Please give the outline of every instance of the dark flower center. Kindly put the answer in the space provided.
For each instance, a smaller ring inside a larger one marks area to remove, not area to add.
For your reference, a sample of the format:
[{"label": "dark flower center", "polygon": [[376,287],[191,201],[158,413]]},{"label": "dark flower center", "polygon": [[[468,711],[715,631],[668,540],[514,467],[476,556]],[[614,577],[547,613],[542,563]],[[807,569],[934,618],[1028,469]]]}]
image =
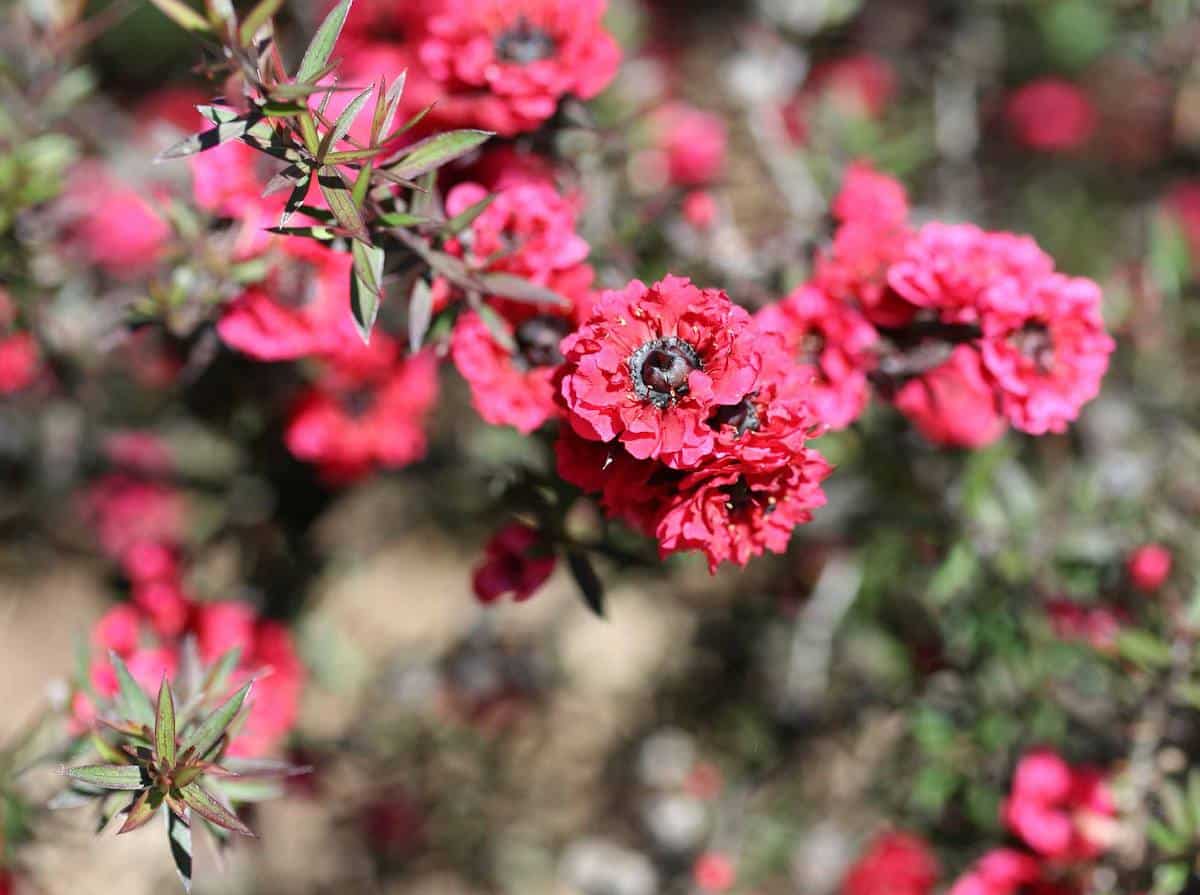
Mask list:
[{"label": "dark flower center", "polygon": [[558,366],[564,360],[559,347],[560,340],[570,331],[570,324],[565,318],[549,315],[538,315],[523,322],[516,328],[515,339],[519,356],[530,367]]},{"label": "dark flower center", "polygon": [[549,58],[554,55],[556,48],[555,40],[548,32],[531,24],[525,16],[521,15],[512,26],[497,37],[494,46],[496,55],[501,61],[524,65]]},{"label": "dark flower center", "polygon": [[1010,336],[1010,343],[1024,356],[1033,361],[1039,373],[1047,374],[1053,371],[1055,360],[1055,350],[1052,337],[1046,324],[1035,321],[1026,324],[1023,328]]},{"label": "dark flower center", "polygon": [[723,490],[726,496],[725,508],[732,518],[746,513],[755,508],[760,508],[764,514],[768,515],[775,511],[776,501],[773,497],[756,494],[752,489],[744,477],[739,477],[737,481],[727,486]]},{"label": "dark flower center", "polygon": [[719,430],[722,426],[729,425],[734,427],[739,437],[749,431],[755,431],[760,428],[761,422],[752,396],[748,396],[736,405],[721,405],[707,421],[711,428]]},{"label": "dark flower center", "polygon": [[368,388],[359,388],[342,395],[340,401],[342,408],[349,418],[358,419],[370,412],[375,403],[376,395],[375,390]]},{"label": "dark flower center", "polygon": [[818,365],[826,345],[826,340],[824,334],[818,330],[813,330],[805,334],[801,339],[797,349],[797,362],[804,365]]},{"label": "dark flower center", "polygon": [[688,378],[691,372],[701,368],[699,356],[693,347],[677,337],[665,337],[645,343],[629,358],[629,368],[635,392],[640,399],[649,401],[659,408],[666,408],[678,398],[688,393]]}]

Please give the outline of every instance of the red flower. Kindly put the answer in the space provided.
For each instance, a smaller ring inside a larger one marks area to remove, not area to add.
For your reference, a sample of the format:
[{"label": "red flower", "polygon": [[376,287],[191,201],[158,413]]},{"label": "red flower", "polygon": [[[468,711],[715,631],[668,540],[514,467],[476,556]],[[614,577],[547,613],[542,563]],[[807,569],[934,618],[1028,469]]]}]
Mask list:
[{"label": "red flower", "polygon": [[181,541],[185,526],[186,504],[181,494],[162,484],[125,475],[113,474],[100,479],[89,488],[82,498],[82,513],[95,530],[101,546],[112,558],[121,559],[133,546],[146,542],[175,543]]},{"label": "red flower", "polygon": [[1097,394],[1115,344],[1105,331],[1100,312],[1101,290],[1092,280],[1052,274],[1025,288],[1011,280],[987,292],[982,324],[984,338],[981,349],[985,369],[1001,393],[1001,409],[1016,428],[1034,434],[1065,431],[1067,424],[1077,417],[1081,406]]},{"label": "red flower", "polygon": [[725,163],[727,138],[725,124],[721,117],[681,102],[674,102],[657,109],[650,118],[650,126],[655,138],[656,151],[663,155],[662,164],[671,183],[680,186],[692,187],[707,185],[720,176]]},{"label": "red flower", "polygon": [[634,459],[616,443],[604,443],[582,438],[568,427],[561,427],[556,445],[557,473],[561,478],[586,492],[600,496],[600,504],[609,516],[621,519],[636,530],[652,538],[664,505],[683,474],[655,461]]},{"label": "red flower", "polygon": [[1172,553],[1168,548],[1160,544],[1151,543],[1140,546],[1129,555],[1126,562],[1126,569],[1133,586],[1139,590],[1149,593],[1159,590],[1170,576],[1172,565]]},{"label": "red flower", "polygon": [[105,652],[111,650],[121,654],[131,653],[138,646],[139,638],[140,615],[134,606],[123,604],[110,608],[95,625],[92,632],[92,640],[95,646]]},{"label": "red flower", "polygon": [[1036,859],[1026,854],[1010,849],[994,849],[986,854],[963,876],[958,879],[946,895],[1017,895],[1020,891],[1036,895],[1068,895],[1068,890],[1047,888],[1042,885],[1043,877],[1042,868]]},{"label": "red flower", "polygon": [[451,341],[451,355],[456,366],[470,386],[473,405],[485,421],[495,425],[511,425],[527,435],[560,411],[555,399],[553,378],[562,358],[558,343],[571,328],[568,318],[547,314],[530,317],[515,327],[500,318],[497,322],[508,334],[513,344],[512,350],[498,343],[478,313],[470,311],[457,318]]},{"label": "red flower", "polygon": [[1005,418],[998,412],[995,391],[983,373],[979,353],[968,345],[957,345],[948,360],[931,370],[909,381],[899,389],[893,398],[893,403],[917,428],[926,439],[938,445],[977,448],[992,443],[1002,435],[1006,427]]},{"label": "red flower", "polygon": [[1057,861],[1070,862],[1095,858],[1105,850],[1105,843],[1088,834],[1095,828],[1094,819],[1110,818],[1115,815],[1115,807],[1107,783],[1099,770],[1084,767],[1072,768],[1059,755],[1041,748],[1026,754],[1019,763],[1013,779],[1011,795],[1001,808],[1004,822],[1039,854]]},{"label": "red flower", "polygon": [[421,67],[417,82],[428,78],[437,103],[431,115],[437,122],[454,126],[475,125],[509,136],[534,129],[553,115],[561,98],[571,94],[587,100],[598,94],[614,77],[620,58],[619,46],[602,26],[604,0],[524,0],[500,3],[495,0],[446,0],[428,18],[417,49]]},{"label": "red flower", "polygon": [[[394,468],[413,462],[425,454],[426,444],[422,423],[437,396],[436,362],[432,355],[426,352],[404,358],[385,372],[355,370],[346,359],[337,361],[327,368],[325,379],[307,391],[299,401],[288,424],[284,439],[289,449],[298,458],[319,464],[326,476],[338,481],[356,478],[376,466]],[[382,334],[376,334],[371,344],[387,344]]]},{"label": "red flower", "polygon": [[1093,104],[1085,92],[1075,84],[1059,78],[1047,77],[1030,82],[1014,92],[1007,99],[1005,112],[1011,132],[1017,141],[1028,148],[1045,152],[1060,152],[1073,150],[1085,144],[1096,128],[1097,119]]},{"label": "red flower", "polygon": [[554,570],[556,559],[536,529],[523,523],[512,523],[499,530],[489,541],[485,548],[485,560],[475,568],[473,584],[475,594],[480,603],[491,603],[509,593],[518,602],[529,598],[549,577]]},{"label": "red flower", "polygon": [[1031,238],[1002,232],[987,232],[969,224],[945,224],[933,222],[922,227],[907,245],[905,253],[888,271],[888,283],[903,299],[920,308],[936,310],[942,320],[952,322],[973,322],[977,320],[992,291],[1024,292],[1053,272],[1053,260],[1043,252]]},{"label": "red flower", "polygon": [[725,560],[741,565],[765,551],[784,552],[795,526],[811,521],[812,511],[826,503],[820,484],[832,469],[817,452],[807,448],[794,455],[788,464],[774,468],[763,469],[733,457],[713,462],[683,476],[664,508],[656,530],[661,556],[684,550],[697,550],[705,553],[711,573]]},{"label": "red flower", "polygon": [[798,376],[809,382],[805,397],[817,418],[830,429],[843,429],[859,417],[866,406],[869,394],[866,373],[874,364],[872,349],[878,338],[876,331],[851,305],[831,299],[817,287],[806,285],[797,288],[776,304],[765,307],[755,317],[760,330],[779,334],[783,340],[784,350],[794,358]]},{"label": "red flower", "polygon": [[0,395],[7,395],[24,390],[35,381],[40,370],[40,353],[36,342],[31,333],[21,332],[0,338]]},{"label": "red flower", "polygon": [[736,876],[734,865],[728,856],[719,852],[709,851],[700,855],[693,866],[693,879],[697,887],[705,892],[719,893],[727,891],[733,886]]},{"label": "red flower", "polygon": [[923,840],[912,835],[903,833],[885,833],[874,840],[869,848],[850,869],[841,886],[842,895],[930,895],[937,879],[938,869],[936,858]]},{"label": "red flower", "polygon": [[217,331],[226,344],[258,360],[281,361],[342,352],[361,353],[365,351],[355,328],[349,305],[349,278],[352,262],[350,254],[315,245],[298,245],[308,240],[290,239],[283,243],[283,260],[264,285],[249,288],[227,305],[217,325]]},{"label": "red flower", "polygon": [[680,468],[692,466],[714,450],[715,433],[707,421],[719,405],[738,405],[754,386],[762,361],[754,348],[755,332],[750,316],[718,289],[701,290],[682,278],[670,276],[649,287],[635,280],[623,290],[606,292],[599,298],[588,321],[561,343],[567,361],[561,388],[571,426],[583,437],[601,441],[620,440],[631,455],[640,459],[653,457]]},{"label": "red flower", "polygon": [[1193,268],[1200,267],[1200,181],[1182,181],[1173,185],[1164,198],[1166,208],[1181,229],[1189,247]]},{"label": "red flower", "polygon": [[903,187],[893,179],[877,173],[864,163],[857,163],[847,169],[842,189],[832,204],[834,215],[840,222],[830,246],[818,253],[813,284],[835,300],[856,304],[871,322],[884,327],[907,324],[915,314],[913,306],[893,293],[888,286],[889,267],[902,257],[910,240],[907,199]]},{"label": "red flower", "polygon": [[1064,640],[1085,642],[1098,651],[1107,652],[1115,649],[1117,636],[1130,619],[1122,612],[1105,606],[1085,606],[1069,600],[1058,599],[1046,602],[1046,611],[1052,628],[1056,636]]},{"label": "red flower", "polygon": [[99,162],[83,162],[72,171],[65,188],[61,206],[71,226],[71,241],[77,245],[88,262],[101,268],[111,276],[123,278],[135,277],[148,271],[159,261],[171,236],[170,226],[149,201],[136,189],[118,180]]},{"label": "red flower", "polygon": [[189,602],[182,589],[178,580],[164,580],[147,581],[136,585],[133,592],[133,601],[148,617],[157,634],[163,637],[178,637],[187,623],[189,612]]},{"label": "red flower", "polygon": [[681,209],[683,217],[694,229],[701,231],[707,231],[714,225],[719,215],[719,209],[716,201],[711,193],[705,190],[693,190],[684,197]]}]

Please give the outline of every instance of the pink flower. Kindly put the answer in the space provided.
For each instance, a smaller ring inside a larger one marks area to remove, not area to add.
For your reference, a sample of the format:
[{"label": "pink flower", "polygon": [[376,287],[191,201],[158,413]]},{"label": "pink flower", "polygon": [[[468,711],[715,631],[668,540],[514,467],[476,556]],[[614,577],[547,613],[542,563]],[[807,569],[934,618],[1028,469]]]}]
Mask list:
[{"label": "pink flower", "polygon": [[[983,856],[968,873],[958,879],[946,895],[1016,895],[1026,887],[1040,883],[1042,879],[1042,869],[1037,860],[1029,855],[1010,849],[994,849]],[[1049,891],[1042,889],[1043,895],[1050,895]]]},{"label": "pink flower", "polygon": [[442,125],[477,126],[509,136],[535,129],[554,114],[560,99],[571,94],[587,100],[598,94],[615,76],[621,50],[602,25],[604,0],[523,0],[517,3],[499,3],[494,0],[445,0],[428,16],[418,46],[419,80],[428,79],[437,104],[430,116]]},{"label": "pink flower", "polygon": [[909,209],[907,194],[902,184],[890,176],[876,172],[868,162],[858,161],[849,165],[844,173],[841,189],[831,204],[831,211],[836,220],[843,224],[850,223],[869,224],[879,228],[889,227],[904,228],[907,224]]},{"label": "pink flower", "polygon": [[938,877],[938,865],[935,857],[927,844],[915,835],[893,832],[883,834],[875,839],[868,850],[852,865],[842,884],[841,895],[930,895]]},{"label": "pink flower", "polygon": [[1172,567],[1172,553],[1168,548],[1160,544],[1151,543],[1139,546],[1127,557],[1126,570],[1132,585],[1139,590],[1149,593],[1159,590],[1166,582],[1170,575]]},{"label": "pink flower", "polygon": [[105,652],[111,650],[122,655],[130,654],[137,648],[139,641],[140,616],[135,608],[127,604],[122,604],[110,608],[95,625],[92,632],[92,640],[96,647]]},{"label": "pink flower", "polygon": [[170,638],[179,636],[187,624],[190,608],[189,602],[184,594],[178,581],[161,579],[141,583],[135,586],[133,593],[133,601],[146,615],[157,634],[163,637]]},{"label": "pink flower", "polygon": [[71,225],[71,240],[79,249],[85,259],[114,277],[129,278],[142,275],[156,265],[164,253],[171,235],[169,224],[139,191],[115,178],[101,163],[88,161],[77,165],[68,178],[62,201],[64,211]]},{"label": "pink flower", "polygon": [[817,287],[803,284],[777,303],[763,308],[755,317],[760,331],[780,334],[784,348],[795,360],[797,375],[808,382],[805,397],[818,419],[831,429],[843,429],[859,417],[866,406],[869,394],[866,374],[875,365],[872,350],[878,338],[875,329],[850,305],[830,298]]},{"label": "pink flower", "polygon": [[725,124],[721,117],[681,102],[674,102],[660,108],[653,113],[650,122],[657,149],[664,157],[664,166],[670,182],[678,186],[693,187],[707,185],[720,176],[725,163],[727,138]]},{"label": "pink flower", "polygon": [[727,855],[714,851],[709,851],[700,855],[696,860],[693,866],[693,879],[697,887],[704,892],[719,893],[727,891],[733,886],[736,878],[735,869],[733,863]]},{"label": "pink flower", "polygon": [[175,543],[181,541],[185,527],[186,504],[182,495],[166,485],[121,474],[113,474],[96,481],[82,497],[82,513],[95,530],[101,546],[111,557],[119,559],[133,546],[145,542]]},{"label": "pink flower", "polygon": [[28,331],[0,337],[0,395],[8,395],[24,390],[36,380],[40,371],[40,352],[33,336]]},{"label": "pink flower", "polygon": [[1096,115],[1092,102],[1084,91],[1075,84],[1060,78],[1047,77],[1030,82],[1014,92],[1007,99],[1005,112],[1011,132],[1017,141],[1028,148],[1044,152],[1062,152],[1074,150],[1086,143],[1096,128]]},{"label": "pink flower", "polygon": [[985,300],[981,352],[986,372],[1001,394],[1001,409],[1016,428],[1034,434],[1065,431],[1067,424],[1076,418],[1082,405],[1097,395],[1115,344],[1105,330],[1100,311],[1101,294],[1098,286],[1091,280],[1054,274],[1044,277],[1028,288],[1012,281],[989,291]]},{"label": "pink flower", "polygon": [[1086,767],[1072,768],[1058,755],[1047,749],[1039,749],[1026,754],[1019,763],[1013,779],[1011,795],[1002,807],[1002,816],[1006,824],[1037,852],[1049,859],[1066,862],[1092,859],[1104,852],[1106,844],[1089,836],[1092,818],[1109,818],[1115,816],[1115,807],[1107,783],[1099,771]]},{"label": "pink flower", "polygon": [[504,329],[513,344],[512,350],[499,344],[477,312],[469,311],[458,318],[451,339],[451,355],[456,366],[470,387],[473,405],[486,422],[496,425],[511,425],[527,435],[559,412],[552,378],[563,359],[558,344],[572,327],[568,318],[549,314],[533,315],[515,326],[498,317],[496,325]]},{"label": "pink flower", "polygon": [[[366,375],[339,362],[328,367],[325,379],[304,393],[294,409],[285,434],[285,442],[295,457],[320,465],[325,474],[336,481],[356,478],[376,466],[394,468],[409,464],[425,455],[426,443],[422,425],[437,395],[436,362],[428,352],[407,357],[385,372]],[[375,335],[372,342],[384,343],[382,334]]]},{"label": "pink flower", "polygon": [[519,602],[530,598],[552,574],[556,563],[555,556],[536,529],[523,523],[511,523],[494,534],[485,547],[485,559],[475,569],[473,583],[475,595],[481,603],[489,604],[508,594]]},{"label": "pink flower", "polygon": [[952,351],[948,360],[931,370],[908,381],[894,394],[893,403],[916,427],[926,439],[936,444],[954,447],[978,448],[993,442],[1003,434],[1007,423],[998,410],[995,391],[983,373],[979,353],[968,345],[958,345]]},{"label": "pink flower", "polygon": [[991,294],[996,291],[1024,293],[1053,272],[1053,262],[1031,238],[1002,232],[987,232],[969,224],[945,224],[933,222],[922,227],[907,245],[905,253],[888,270],[888,284],[905,300],[918,308],[935,310],[942,320],[959,323],[977,321]]},{"label": "pink flower", "polygon": [[566,362],[561,388],[571,427],[583,437],[600,441],[618,439],[635,459],[656,458],[679,468],[691,466],[713,451],[716,435],[707,420],[719,405],[738,405],[754,386],[762,361],[754,347],[755,331],[747,311],[733,304],[725,293],[715,289],[701,290],[682,278],[670,276],[648,287],[636,279],[623,290],[606,292],[598,299],[588,320],[561,343]]},{"label": "pink flower", "polygon": [[1059,599],[1046,602],[1046,611],[1055,635],[1063,640],[1084,642],[1099,651],[1110,652],[1115,649],[1118,635],[1129,620],[1123,612],[1106,606],[1085,606],[1069,600]]},{"label": "pink flower", "polygon": [[708,231],[715,223],[719,214],[717,203],[712,194],[704,190],[693,190],[684,197],[681,210],[684,219],[695,229],[701,231]]}]

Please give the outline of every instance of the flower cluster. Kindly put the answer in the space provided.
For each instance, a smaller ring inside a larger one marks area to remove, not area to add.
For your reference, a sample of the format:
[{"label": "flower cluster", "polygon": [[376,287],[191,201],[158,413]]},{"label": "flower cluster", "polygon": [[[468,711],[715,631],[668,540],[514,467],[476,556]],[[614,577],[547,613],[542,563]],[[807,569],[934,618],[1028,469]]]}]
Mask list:
[{"label": "flower cluster", "polygon": [[382,60],[384,71],[408,70],[405,104],[413,111],[432,106],[426,123],[446,127],[471,126],[489,129],[507,137],[534,130],[554,115],[562,98],[571,96],[590,100],[615,77],[621,50],[602,24],[605,0],[525,0],[512,4],[491,0],[426,0],[410,4],[373,3],[358,12],[343,38],[348,57],[361,59],[365,56]]},{"label": "flower cluster", "polygon": [[841,886],[841,895],[930,895],[938,878],[938,864],[928,845],[918,837],[907,833],[889,832],[878,836],[863,855],[851,867]]},{"label": "flower cluster", "polygon": [[761,314],[812,367],[830,426],[844,426],[856,418],[866,404],[866,382],[869,377],[931,442],[978,447],[998,438],[1007,424],[1033,435],[1064,431],[1083,405],[1097,394],[1114,344],[1104,328],[1100,313],[1101,291],[1093,281],[1057,273],[1052,260],[1029,237],[932,222],[915,229],[909,225],[907,198],[899,184],[861,164],[852,167],[832,209],[838,225],[830,245],[819,255],[812,282]]},{"label": "flower cluster", "polygon": [[831,468],[806,442],[822,429],[805,400],[807,380],[776,336],[759,330],[751,316],[719,290],[698,288],[683,278],[669,276],[650,287],[638,281],[600,296],[587,320],[561,343],[565,359],[560,388],[568,425],[558,443],[558,469],[563,478],[600,497],[605,510],[657,538],[663,556],[682,550],[701,550],[712,568],[729,559],[741,565],[765,550],[783,551],[795,526],[810,520],[812,510],[825,503],[820,484]]}]

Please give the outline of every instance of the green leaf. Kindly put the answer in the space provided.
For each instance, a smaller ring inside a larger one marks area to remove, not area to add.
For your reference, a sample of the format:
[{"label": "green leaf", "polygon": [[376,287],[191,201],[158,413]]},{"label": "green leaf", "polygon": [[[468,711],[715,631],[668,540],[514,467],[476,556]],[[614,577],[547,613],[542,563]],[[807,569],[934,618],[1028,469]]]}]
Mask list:
[{"label": "green leaf", "polygon": [[580,591],[586,606],[596,615],[601,618],[605,617],[604,587],[589,558],[585,552],[578,550],[568,550],[566,556],[570,572]]},{"label": "green leaf", "polygon": [[186,29],[192,31],[206,32],[210,30],[209,24],[205,18],[181,0],[150,0],[154,5],[165,15],[177,24]]},{"label": "green leaf", "polygon": [[380,148],[373,149],[365,148],[361,149],[349,150],[329,153],[325,158],[326,163],[331,164],[340,164],[351,162],[361,161],[374,158],[384,151]]},{"label": "green leaf", "polygon": [[163,803],[163,794],[157,790],[147,789],[134,799],[129,808],[125,822],[118,831],[118,835],[130,832],[143,826],[153,818]]},{"label": "green leaf", "polygon": [[263,779],[251,779],[233,778],[216,781],[216,789],[229,801],[235,803],[247,803],[267,801],[279,798],[284,794],[284,788],[278,781]]},{"label": "green leaf", "polygon": [[354,262],[351,278],[351,311],[360,336],[365,343],[369,342],[370,334],[376,320],[382,297],[381,285],[385,254],[383,249],[355,240],[351,245]]},{"label": "green leaf", "polygon": [[241,778],[284,777],[298,776],[311,773],[313,767],[307,766],[299,766],[278,760],[234,757],[225,759],[223,769]]},{"label": "green leaf", "polygon": [[489,194],[450,219],[445,224],[444,231],[447,236],[455,236],[471,225],[492,203],[496,198],[496,194]]},{"label": "green leaf", "polygon": [[252,685],[252,680],[244,685],[224,703],[210,714],[194,731],[184,738],[179,747],[184,751],[194,749],[197,756],[203,759],[217,743],[240,709]]},{"label": "green leaf", "polygon": [[189,820],[185,809],[183,817],[178,816],[173,812],[168,812],[167,825],[169,845],[173,861],[185,891],[190,894],[192,883],[193,860],[192,855],[192,841]]},{"label": "green leaf", "polygon": [[134,679],[122,659],[114,651],[110,651],[109,656],[117,676],[119,688],[117,704],[120,711],[130,720],[137,724],[149,727],[154,724],[154,710],[148,697]]},{"label": "green leaf", "polygon": [[1120,654],[1124,657],[1140,665],[1151,667],[1155,666],[1164,667],[1171,664],[1171,652],[1169,646],[1149,632],[1135,629],[1129,629],[1118,634],[1116,645]]},{"label": "green leaf", "polygon": [[104,740],[98,733],[92,732],[90,739],[91,745],[103,761],[109,764],[118,765],[127,763],[127,756],[111,744]]},{"label": "green leaf", "polygon": [[521,277],[505,273],[480,274],[476,278],[484,293],[521,302],[536,304],[551,304],[563,307],[571,307],[570,301],[551,289],[541,286]]},{"label": "green leaf", "polygon": [[287,223],[296,212],[303,209],[313,178],[311,172],[306,172],[302,177],[296,180],[295,185],[286,203],[280,219],[280,228],[285,227]]},{"label": "green leaf", "polygon": [[258,30],[270,20],[278,11],[282,7],[284,0],[260,0],[253,10],[248,14],[241,24],[240,31],[241,42],[245,46],[250,46]]},{"label": "green leaf", "polygon": [[343,27],[351,7],[352,0],[342,0],[327,16],[321,24],[305,52],[296,75],[296,82],[312,82],[326,65]]},{"label": "green leaf", "polygon": [[372,144],[378,144],[380,136],[388,133],[392,126],[406,82],[407,72],[405,68],[387,90],[385,97],[382,92],[383,82],[382,77],[380,83],[381,91],[377,98],[377,103],[371,130]]},{"label": "green leaf", "polygon": [[329,228],[321,226],[309,226],[307,227],[276,227],[266,228],[268,232],[281,235],[308,238],[323,242],[334,241],[339,235]]},{"label": "green leaf", "polygon": [[157,710],[155,724],[155,743],[154,752],[156,760],[173,767],[176,757],[176,724],[174,700],[170,687],[164,674],[161,682],[157,702]]},{"label": "green leaf", "polygon": [[408,319],[408,331],[410,352],[416,353],[423,343],[427,334],[432,317],[432,291],[428,283],[422,278],[418,278],[414,284],[410,297]]},{"label": "green leaf", "polygon": [[358,240],[365,242],[369,240],[359,208],[355,203],[350,190],[338,169],[330,166],[323,166],[318,173],[318,183],[330,209],[334,214],[339,224]]},{"label": "green leaf", "polygon": [[507,323],[491,306],[484,304],[479,304],[475,309],[494,341],[505,350],[511,353],[515,352],[517,347],[515,341]]},{"label": "green leaf", "polygon": [[246,135],[258,124],[265,119],[259,111],[254,111],[201,133],[192,135],[160,153],[154,161],[159,162],[183,157],[213,148],[227,141]]},{"label": "green leaf", "polygon": [[406,149],[400,160],[387,166],[390,173],[397,177],[408,179],[412,179],[429,172],[472,151],[493,136],[492,132],[470,129],[465,129],[441,133],[425,139]]},{"label": "green leaf", "polygon": [[386,212],[379,215],[379,220],[388,226],[395,227],[412,227],[430,223],[432,219],[403,212]]},{"label": "green leaf", "polygon": [[105,789],[134,791],[144,789],[148,783],[141,769],[135,765],[89,765],[65,769],[64,773],[72,779]]},{"label": "green leaf", "polygon": [[224,653],[212,667],[202,686],[203,692],[207,694],[219,694],[225,690],[230,676],[236,668],[241,656],[241,648],[235,646]]},{"label": "green leaf", "polygon": [[345,137],[373,91],[375,86],[370,86],[360,93],[348,103],[332,127],[326,134],[322,141],[318,156],[318,161],[324,161],[329,152]]},{"label": "green leaf", "polygon": [[179,793],[185,803],[196,813],[217,826],[254,839],[255,835],[233,812],[228,809],[198,782],[193,782],[182,788]]}]

